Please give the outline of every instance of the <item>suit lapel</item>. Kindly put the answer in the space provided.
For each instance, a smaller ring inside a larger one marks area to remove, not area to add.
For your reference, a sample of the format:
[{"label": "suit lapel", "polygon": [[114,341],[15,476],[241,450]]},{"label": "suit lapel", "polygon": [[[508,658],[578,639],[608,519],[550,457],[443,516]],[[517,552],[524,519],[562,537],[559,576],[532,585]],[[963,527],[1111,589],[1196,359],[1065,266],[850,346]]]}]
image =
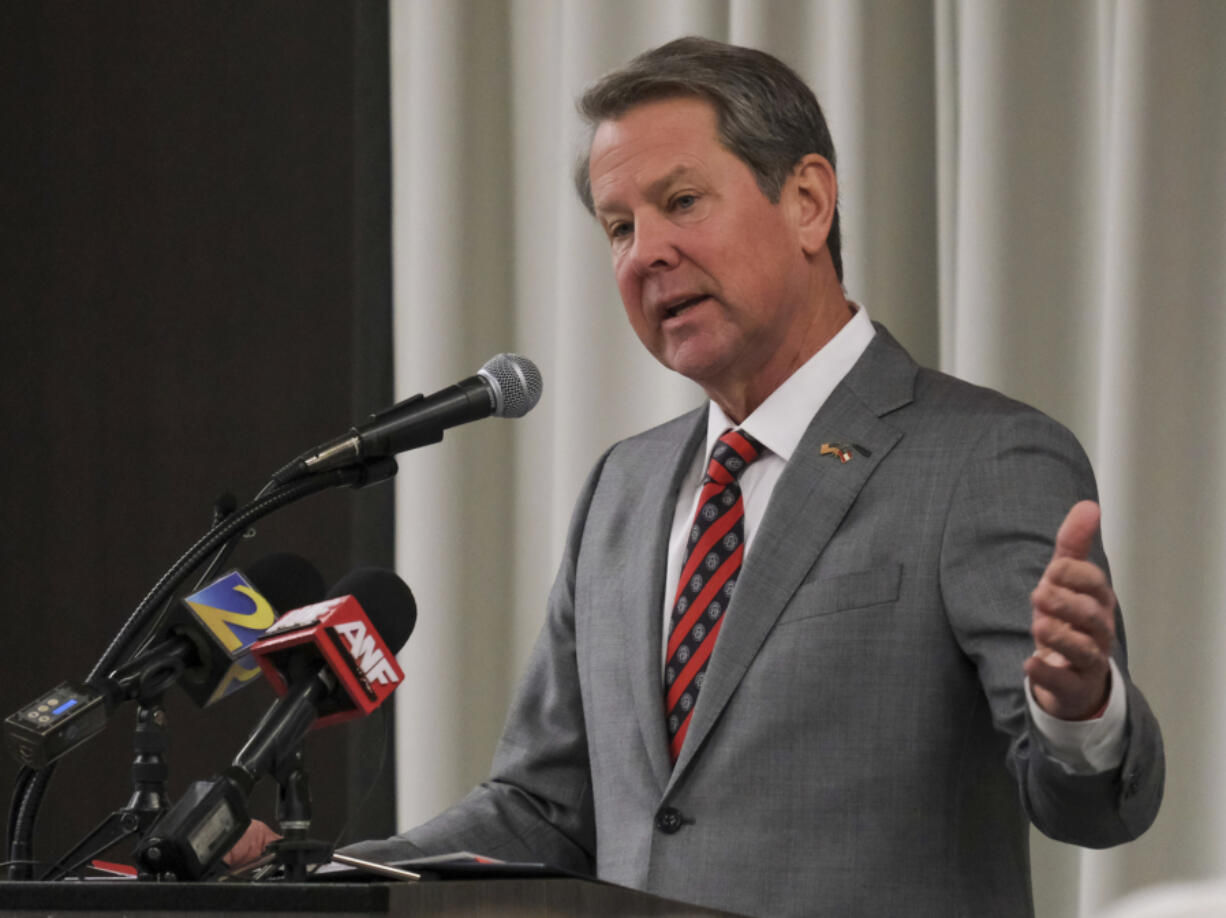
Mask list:
[{"label": "suit lapel", "polygon": [[[873,343],[816,414],[776,486],[743,567],[706,674],[683,748],[672,772],[670,786],[677,781],[704,742],[787,603],[835,532],[868,478],[902,436],[879,416],[910,401],[916,367],[904,350],[880,326]],[[822,454],[822,444],[843,444],[852,451],[852,458],[844,463],[836,454]]]},{"label": "suit lapel", "polygon": [[680,483],[693,460],[695,451],[701,449],[705,438],[707,411],[704,407],[682,419],[679,428],[685,439],[663,439],[642,450],[644,486],[640,497],[642,536],[632,548],[624,569],[621,611],[625,629],[626,663],[636,712],[651,768],[662,792],[667,783],[671,767],[669,758],[661,682],[663,610],[668,544]]}]

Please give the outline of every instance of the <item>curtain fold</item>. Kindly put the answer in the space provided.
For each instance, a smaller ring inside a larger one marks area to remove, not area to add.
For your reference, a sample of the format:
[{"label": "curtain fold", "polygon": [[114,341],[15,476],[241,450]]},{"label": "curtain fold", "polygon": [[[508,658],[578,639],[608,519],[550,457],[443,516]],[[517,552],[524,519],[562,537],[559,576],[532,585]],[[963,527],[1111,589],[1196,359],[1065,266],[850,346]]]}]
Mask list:
[{"label": "curtain fold", "polygon": [[630,332],[619,303],[602,235],[572,193],[570,167],[585,142],[572,105],[586,83],[647,47],[690,33],[761,47],[784,58],[811,83],[824,106],[838,150],[847,288],[922,361],[1034,404],[1074,429],[1096,463],[1104,508],[1104,533],[1127,623],[1133,673],[1160,715],[1168,743],[1168,799],[1155,827],[1133,846],[1093,854],[1039,839],[1033,847],[1037,913],[1052,916],[1090,915],[1129,889],[1161,880],[1219,875],[1226,860],[1226,807],[1214,792],[1226,734],[1226,630],[1219,612],[1226,594],[1226,424],[1223,419],[1226,267],[1226,5],[1215,2],[1002,2],[995,0],[568,2],[564,0],[394,0],[391,4],[397,397],[435,389],[471,373],[493,352],[512,349],[536,359],[546,379],[543,401],[530,416],[453,430],[442,445],[404,457],[397,487],[397,565],[417,594],[421,611],[417,633],[401,656],[410,678],[398,701],[398,821],[403,828],[428,817],[483,778],[509,697],[538,628],[575,494],[595,458],[612,442],[700,403],[700,390],[654,363]]}]

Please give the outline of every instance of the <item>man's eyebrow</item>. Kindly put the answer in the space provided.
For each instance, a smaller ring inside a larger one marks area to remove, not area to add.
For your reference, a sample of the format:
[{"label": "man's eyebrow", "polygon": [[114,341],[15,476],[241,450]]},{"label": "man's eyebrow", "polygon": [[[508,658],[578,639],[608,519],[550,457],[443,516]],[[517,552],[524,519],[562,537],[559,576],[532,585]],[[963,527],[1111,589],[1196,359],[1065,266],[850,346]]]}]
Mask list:
[{"label": "man's eyebrow", "polygon": [[655,196],[660,194],[669,186],[691,174],[694,170],[691,166],[684,164],[679,164],[663,176],[648,185],[646,191],[649,196]]},{"label": "man's eyebrow", "polygon": [[[687,177],[695,172],[692,166],[685,164],[679,164],[662,176],[649,183],[644,190],[648,198],[659,196],[667,188],[679,180]],[[594,204],[594,209],[598,217],[606,213],[619,211],[619,207],[615,204],[602,208],[598,202]]]}]

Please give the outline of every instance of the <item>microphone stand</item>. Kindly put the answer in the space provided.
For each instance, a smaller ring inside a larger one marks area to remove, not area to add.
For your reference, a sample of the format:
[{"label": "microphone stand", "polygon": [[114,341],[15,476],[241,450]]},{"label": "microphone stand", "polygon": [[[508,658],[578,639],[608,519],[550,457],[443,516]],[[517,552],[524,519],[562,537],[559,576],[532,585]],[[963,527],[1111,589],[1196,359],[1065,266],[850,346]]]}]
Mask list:
[{"label": "microphone stand", "polygon": [[[106,676],[114,670],[120,660],[129,657],[138,639],[161,607],[194,569],[209,556],[257,520],[285,506],[313,494],[338,487],[360,488],[390,479],[398,469],[393,457],[383,457],[305,476],[282,486],[266,487],[257,498],[212,526],[158,581],[133,612],[86,678],[86,684],[104,690]],[[8,824],[10,879],[28,880],[31,874],[33,833],[38,811],[56,765],[52,763],[39,770],[24,766],[19,771],[14,790]]]},{"label": "microphone stand", "polygon": [[284,836],[271,844],[267,848],[274,853],[276,862],[282,866],[284,879],[290,882],[305,882],[310,865],[325,863],[330,860],[333,848],[329,842],[307,838],[311,823],[311,800],[302,750],[300,746],[289,755],[275,773],[279,786],[277,810],[278,825]]},{"label": "microphone stand", "polygon": [[133,793],[126,805],[112,813],[42,874],[41,880],[58,880],[70,875],[105,850],[133,835],[143,835],[169,807],[170,801],[166,791],[166,781],[169,771],[164,755],[168,745],[167,717],[162,702],[163,695],[178,681],[184,667],[184,649],[167,644],[171,648],[152,658],[117,669],[107,680],[110,691],[108,703],[113,704],[132,699],[138,702],[136,730],[133,737],[134,755],[132,774]]},{"label": "microphone stand", "polygon": [[163,754],[167,747],[166,719],[159,692],[156,699],[140,700],[138,704],[137,725],[134,737],[134,759],[132,767],[133,793],[127,804],[103,820],[75,846],[47,869],[40,880],[58,880],[74,874],[78,869],[109,848],[134,835],[143,835],[169,807],[169,799],[166,792],[167,764]]}]

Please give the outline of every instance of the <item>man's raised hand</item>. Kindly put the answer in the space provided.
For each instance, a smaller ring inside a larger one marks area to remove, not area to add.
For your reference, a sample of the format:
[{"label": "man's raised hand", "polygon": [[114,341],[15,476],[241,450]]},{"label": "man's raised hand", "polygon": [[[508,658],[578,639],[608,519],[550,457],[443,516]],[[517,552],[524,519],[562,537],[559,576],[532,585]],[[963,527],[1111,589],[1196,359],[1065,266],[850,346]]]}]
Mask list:
[{"label": "man's raised hand", "polygon": [[1110,656],[1115,637],[1115,595],[1102,569],[1088,559],[1101,516],[1097,503],[1082,500],[1071,509],[1059,529],[1052,558],[1031,597],[1033,613],[1032,629],[1036,651],[1024,664],[1036,702],[1050,715],[1065,720],[1085,720],[1097,715],[1105,705],[1110,691]]}]

